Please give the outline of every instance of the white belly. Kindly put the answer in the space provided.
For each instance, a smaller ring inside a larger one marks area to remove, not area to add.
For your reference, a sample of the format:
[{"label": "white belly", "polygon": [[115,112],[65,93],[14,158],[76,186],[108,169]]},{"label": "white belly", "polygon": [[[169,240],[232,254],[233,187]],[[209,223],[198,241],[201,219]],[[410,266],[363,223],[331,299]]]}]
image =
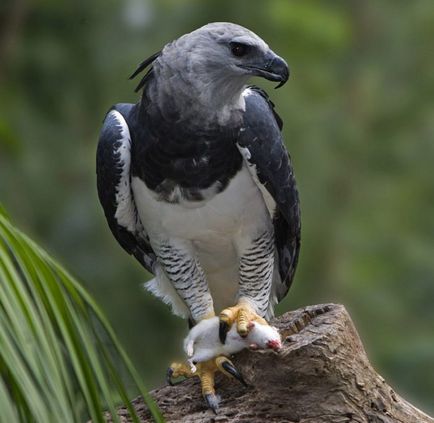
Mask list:
[{"label": "white belly", "polygon": [[206,201],[197,204],[197,207],[192,207],[195,203],[189,203],[187,207],[181,203],[175,204],[157,200],[156,194],[147,188],[145,184],[137,177],[132,178],[132,188],[137,209],[143,225],[149,236],[151,245],[155,246],[162,242],[179,239],[190,241],[205,273],[213,298],[215,308],[219,310],[224,306],[232,305],[235,300],[238,287],[238,272],[240,243],[245,235],[248,239],[271,224],[271,219],[261,193],[252,178],[247,168],[245,165],[230,182],[225,190]]}]

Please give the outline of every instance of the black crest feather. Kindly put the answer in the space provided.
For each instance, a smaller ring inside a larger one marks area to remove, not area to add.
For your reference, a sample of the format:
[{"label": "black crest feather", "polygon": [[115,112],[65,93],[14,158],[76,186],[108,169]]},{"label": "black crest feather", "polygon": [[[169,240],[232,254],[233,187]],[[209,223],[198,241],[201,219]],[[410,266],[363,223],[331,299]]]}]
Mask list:
[{"label": "black crest feather", "polygon": [[[144,71],[153,61],[157,59],[157,58],[161,53],[161,51],[158,51],[151,56],[146,59],[142,62],[141,62],[133,73],[129,78],[130,80],[134,78],[140,73]],[[153,71],[152,66],[140,81],[138,85],[135,89],[135,92],[138,92],[146,83],[152,76],[153,75]]]}]

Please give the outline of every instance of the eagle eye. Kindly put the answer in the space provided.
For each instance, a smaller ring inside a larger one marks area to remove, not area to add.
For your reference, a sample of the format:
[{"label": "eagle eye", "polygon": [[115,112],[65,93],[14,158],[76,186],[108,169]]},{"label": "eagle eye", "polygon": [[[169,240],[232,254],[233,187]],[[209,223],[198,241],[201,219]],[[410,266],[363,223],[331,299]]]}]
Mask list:
[{"label": "eagle eye", "polygon": [[251,47],[247,45],[242,43],[235,42],[231,42],[230,45],[231,51],[234,56],[239,57],[245,56],[248,52],[250,48]]}]

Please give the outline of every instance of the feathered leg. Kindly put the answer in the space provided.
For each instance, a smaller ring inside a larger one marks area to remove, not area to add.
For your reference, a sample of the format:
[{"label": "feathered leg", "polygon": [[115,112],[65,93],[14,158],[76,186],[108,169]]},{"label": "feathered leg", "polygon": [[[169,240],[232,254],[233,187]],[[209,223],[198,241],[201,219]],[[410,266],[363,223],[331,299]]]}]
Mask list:
[{"label": "feathered leg", "polygon": [[159,245],[153,246],[157,253],[158,259],[169,280],[179,296],[186,305],[190,312],[192,320],[197,322],[205,318],[214,316],[213,301],[208,286],[205,275],[195,254],[190,241],[175,239],[171,239],[160,243]]},{"label": "feathered leg", "polygon": [[274,264],[274,238],[272,228],[268,228],[261,234],[248,243],[244,239],[241,243],[241,253],[239,274],[240,274],[239,290],[238,295],[239,299],[237,305],[224,309],[220,314],[220,328],[219,332],[220,340],[224,343],[226,339],[226,335],[233,323],[236,323],[238,332],[243,337],[247,336],[249,329],[249,322],[256,321],[263,324],[267,323],[264,318],[268,310],[273,276]]}]

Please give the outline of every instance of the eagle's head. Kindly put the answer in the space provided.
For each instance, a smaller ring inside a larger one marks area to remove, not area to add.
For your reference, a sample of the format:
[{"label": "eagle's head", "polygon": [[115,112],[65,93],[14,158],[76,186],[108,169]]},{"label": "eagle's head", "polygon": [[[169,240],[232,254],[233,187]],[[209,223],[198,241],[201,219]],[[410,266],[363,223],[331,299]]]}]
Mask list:
[{"label": "eagle's head", "polygon": [[260,76],[272,81],[280,82],[279,86],[283,85],[288,79],[289,74],[288,65],[282,58],[275,54],[261,38],[251,31],[241,26],[230,23],[211,23],[183,36],[163,49],[162,58],[166,57],[179,63],[184,71],[193,73],[196,77],[206,82],[231,79],[245,82],[250,76]]},{"label": "eagle's head", "polygon": [[273,52],[261,38],[251,31],[241,26],[230,23],[210,23],[169,43],[154,57],[152,68],[154,99],[159,97],[161,101],[167,102],[170,96],[172,105],[174,100],[179,109],[193,111],[195,103],[200,108],[206,107],[208,111],[212,110],[220,111],[243,107],[244,102],[241,95],[247,81],[253,76],[259,76],[279,83],[278,87],[282,86],[288,79],[289,75],[288,65],[283,59]]}]

